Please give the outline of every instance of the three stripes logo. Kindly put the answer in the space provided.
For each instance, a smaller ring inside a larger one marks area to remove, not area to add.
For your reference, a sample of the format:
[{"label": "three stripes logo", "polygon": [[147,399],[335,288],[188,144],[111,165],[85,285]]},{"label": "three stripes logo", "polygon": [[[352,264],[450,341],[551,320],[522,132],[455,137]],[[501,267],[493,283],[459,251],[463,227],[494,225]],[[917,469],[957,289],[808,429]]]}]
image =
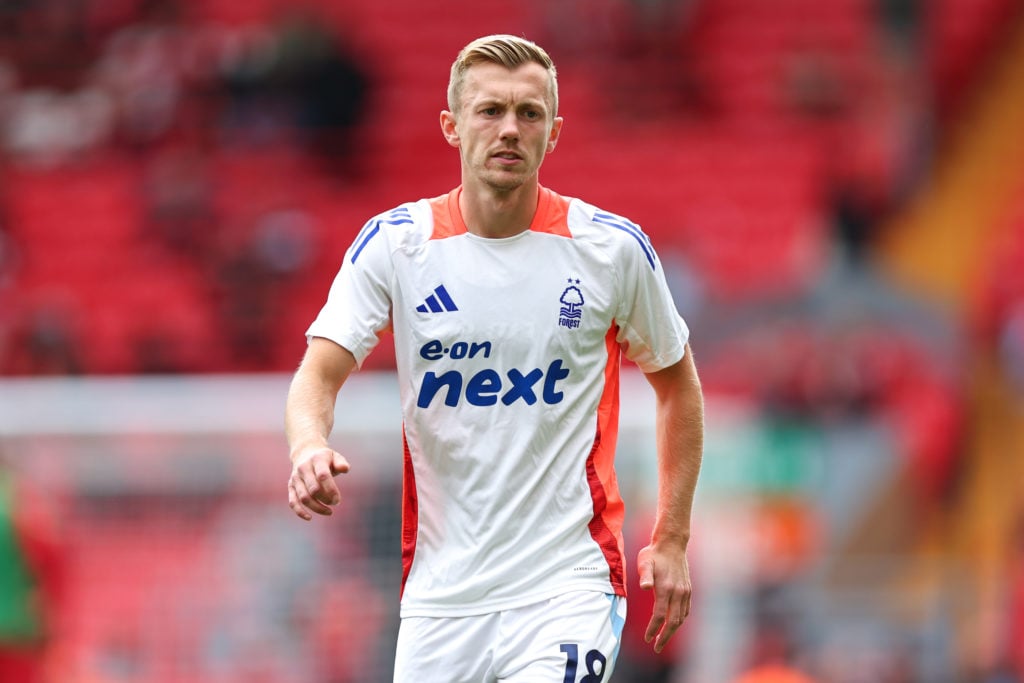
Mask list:
[{"label": "three stripes logo", "polygon": [[430,313],[453,312],[459,310],[444,286],[440,285],[434,289],[434,292],[426,298],[425,302],[416,307],[416,311],[423,313]]}]

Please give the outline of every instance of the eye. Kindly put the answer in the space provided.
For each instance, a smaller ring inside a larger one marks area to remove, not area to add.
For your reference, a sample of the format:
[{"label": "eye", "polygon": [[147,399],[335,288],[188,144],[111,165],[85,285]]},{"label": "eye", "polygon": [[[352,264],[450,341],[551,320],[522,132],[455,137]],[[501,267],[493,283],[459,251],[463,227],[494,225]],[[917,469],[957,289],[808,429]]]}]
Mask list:
[{"label": "eye", "polygon": [[487,107],[481,110],[481,113],[487,116],[492,116],[497,115],[498,111],[497,107]]}]

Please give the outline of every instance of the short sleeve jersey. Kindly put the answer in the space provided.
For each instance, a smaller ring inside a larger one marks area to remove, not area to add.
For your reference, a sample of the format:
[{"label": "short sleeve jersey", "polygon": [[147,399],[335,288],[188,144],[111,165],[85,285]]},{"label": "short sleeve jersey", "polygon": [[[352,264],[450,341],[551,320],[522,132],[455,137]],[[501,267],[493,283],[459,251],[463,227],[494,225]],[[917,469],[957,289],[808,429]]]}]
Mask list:
[{"label": "short sleeve jersey", "polygon": [[394,335],[403,420],[404,459],[401,616],[464,616],[523,606],[575,588],[625,594],[625,562],[622,534],[624,509],[613,466],[618,424],[620,355],[624,355],[647,373],[664,368],[682,359],[689,331],[674,305],[660,263],[647,236],[631,221],[542,188],[530,229],[508,239],[486,239],[468,232],[459,211],[459,187],[444,196],[406,204],[369,220],[350,247],[321,312],[306,335],[327,338],[351,351],[360,365],[387,331]]}]

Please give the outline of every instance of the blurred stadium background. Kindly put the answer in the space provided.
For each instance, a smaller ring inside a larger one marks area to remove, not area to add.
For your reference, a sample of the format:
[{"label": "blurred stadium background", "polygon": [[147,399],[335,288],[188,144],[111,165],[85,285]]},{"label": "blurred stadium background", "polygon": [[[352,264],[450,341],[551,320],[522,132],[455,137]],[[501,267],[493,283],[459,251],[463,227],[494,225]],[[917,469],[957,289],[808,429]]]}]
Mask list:
[{"label": "blurred stadium background", "polygon": [[[387,348],[380,348],[339,401],[336,441],[353,461],[342,515],[304,525],[285,506],[287,461],[281,426],[286,383],[345,248],[368,217],[404,201],[443,193],[458,181],[458,162],[437,131],[449,64],[463,43],[487,32],[521,33],[548,47],[559,67],[565,128],[559,148],[542,170],[542,183],[641,222],[665,261],[706,385],[708,435],[691,560],[696,588],[693,615],[671,653],[654,658],[639,641],[647,606],[637,589],[616,681],[691,683],[789,680],[753,669],[776,660],[821,683],[1006,683],[1024,680],[1024,10],[1017,0],[526,0],[516,3],[319,0],[0,0],[0,607],[0,680],[16,682],[19,652],[40,651],[48,683],[376,682],[390,680],[399,577],[399,419]],[[625,380],[620,465],[632,529],[649,525],[653,482],[650,393],[632,371]],[[16,570],[38,569],[34,585]]]}]

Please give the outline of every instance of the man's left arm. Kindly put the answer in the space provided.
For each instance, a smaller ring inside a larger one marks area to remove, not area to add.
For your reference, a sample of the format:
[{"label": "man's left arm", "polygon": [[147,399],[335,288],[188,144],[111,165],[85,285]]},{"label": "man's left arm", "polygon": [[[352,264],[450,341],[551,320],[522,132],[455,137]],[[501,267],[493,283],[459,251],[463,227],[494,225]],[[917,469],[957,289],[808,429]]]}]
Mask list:
[{"label": "man's left arm", "polygon": [[650,544],[639,551],[638,562],[641,589],[654,591],[655,607],[644,637],[646,642],[654,641],[654,650],[660,653],[668,641],[689,614],[692,588],[686,554],[691,530],[691,511],[702,458],[704,435],[704,407],[701,387],[689,344],[683,358],[671,366],[645,375],[655,392],[657,404],[656,433],[659,478],[656,517]]}]

